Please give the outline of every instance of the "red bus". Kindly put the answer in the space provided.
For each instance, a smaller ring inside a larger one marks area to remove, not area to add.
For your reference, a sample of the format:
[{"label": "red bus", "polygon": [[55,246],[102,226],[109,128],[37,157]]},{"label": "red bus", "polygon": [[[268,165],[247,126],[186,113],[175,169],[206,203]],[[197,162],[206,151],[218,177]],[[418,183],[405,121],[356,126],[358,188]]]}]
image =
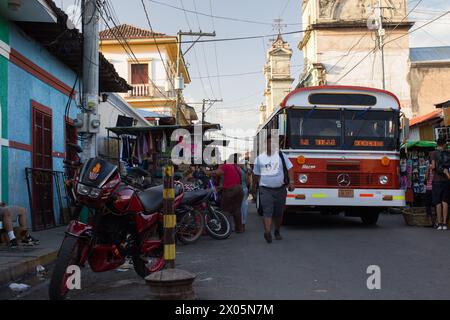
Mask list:
[{"label": "red bus", "polygon": [[286,214],[313,210],[325,213],[337,214],[343,212],[347,215],[361,217],[363,223],[370,225],[377,223],[379,213],[389,207],[405,207],[405,191],[400,189],[399,165],[400,155],[400,102],[395,95],[387,91],[371,88],[347,86],[321,86],[302,88],[292,91],[284,100],[258,132],[256,141],[264,130],[278,129],[281,136],[280,148],[289,158],[294,166],[296,190],[287,194],[287,209]]}]

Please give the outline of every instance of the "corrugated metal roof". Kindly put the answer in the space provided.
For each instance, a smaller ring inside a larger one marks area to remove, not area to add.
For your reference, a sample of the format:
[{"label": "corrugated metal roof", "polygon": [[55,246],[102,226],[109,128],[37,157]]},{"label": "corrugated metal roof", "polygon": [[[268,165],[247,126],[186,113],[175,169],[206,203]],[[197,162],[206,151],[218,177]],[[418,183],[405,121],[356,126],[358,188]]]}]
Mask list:
[{"label": "corrugated metal roof", "polygon": [[410,48],[410,59],[412,63],[417,62],[440,61],[450,61],[450,46],[443,46],[441,47],[428,47]]},{"label": "corrugated metal roof", "polygon": [[140,115],[145,118],[166,118],[171,116],[161,114],[154,112],[142,109],[136,109],[136,110],[139,114]]}]

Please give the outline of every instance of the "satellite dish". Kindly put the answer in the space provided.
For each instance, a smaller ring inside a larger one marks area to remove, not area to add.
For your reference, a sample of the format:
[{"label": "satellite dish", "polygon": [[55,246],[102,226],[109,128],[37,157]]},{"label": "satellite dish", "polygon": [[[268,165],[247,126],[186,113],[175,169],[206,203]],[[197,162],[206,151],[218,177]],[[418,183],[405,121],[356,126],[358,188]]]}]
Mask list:
[{"label": "satellite dish", "polygon": [[373,15],[369,17],[367,21],[367,26],[369,30],[379,30],[381,26],[381,22],[379,17],[375,15]]}]

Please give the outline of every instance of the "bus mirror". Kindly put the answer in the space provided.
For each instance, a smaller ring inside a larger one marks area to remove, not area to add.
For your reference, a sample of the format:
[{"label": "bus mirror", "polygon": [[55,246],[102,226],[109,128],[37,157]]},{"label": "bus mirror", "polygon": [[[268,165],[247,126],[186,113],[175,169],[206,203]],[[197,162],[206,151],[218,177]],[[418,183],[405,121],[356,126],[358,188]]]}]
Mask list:
[{"label": "bus mirror", "polygon": [[409,138],[409,127],[410,129],[409,123],[410,123],[408,118],[405,116],[404,115],[401,119],[401,144],[402,144],[406,143]]},{"label": "bus mirror", "polygon": [[278,117],[278,125],[279,135],[281,135],[285,136],[286,134],[286,123],[287,119],[286,114],[279,114]]}]

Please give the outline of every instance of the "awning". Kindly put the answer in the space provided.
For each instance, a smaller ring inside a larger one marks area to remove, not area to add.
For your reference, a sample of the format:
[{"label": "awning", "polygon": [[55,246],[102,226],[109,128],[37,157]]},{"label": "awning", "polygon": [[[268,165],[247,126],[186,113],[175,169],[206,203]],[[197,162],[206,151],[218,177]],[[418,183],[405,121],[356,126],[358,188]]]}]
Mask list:
[{"label": "awning", "polygon": [[410,121],[410,127],[417,125],[433,120],[441,118],[442,114],[442,111],[440,110],[436,110],[432,112],[415,118],[412,118]]},{"label": "awning", "polygon": [[[80,76],[82,73],[82,63],[83,37],[79,30],[75,29],[68,29],[67,24],[68,17],[65,12],[58,8],[53,0],[45,0],[45,2],[57,16],[57,23],[29,22],[16,22],[17,25],[29,36],[37,41],[47,50]],[[104,92],[126,92],[132,89],[124,79],[120,77],[112,64],[100,53],[99,56],[99,93]]]},{"label": "awning", "polygon": [[187,112],[187,115],[190,121],[194,121],[198,120],[198,117],[196,112],[194,108],[193,107],[186,104],[184,104],[184,106]]},{"label": "awning", "polygon": [[19,2],[16,10],[8,7],[8,1],[0,1],[0,13],[4,16],[9,20],[14,21],[43,22],[48,23],[57,23],[57,16],[50,6],[43,0],[27,0]]},{"label": "awning", "polygon": [[435,104],[436,108],[450,108],[450,100],[448,100],[448,101],[437,104]]},{"label": "awning", "polygon": [[[136,127],[138,126],[128,127],[110,127],[106,129],[116,134],[117,135],[121,135],[125,134],[130,135],[136,135],[142,133],[148,132],[163,131],[172,131],[178,129],[185,129],[190,132],[194,132],[194,127],[202,125],[158,125],[159,126]],[[202,126],[204,131],[209,130],[220,130],[221,128],[220,124],[205,124]]]},{"label": "awning", "polygon": [[408,149],[413,148],[430,148],[435,149],[437,145],[436,142],[432,141],[408,141],[400,147],[403,149],[406,148]]}]

